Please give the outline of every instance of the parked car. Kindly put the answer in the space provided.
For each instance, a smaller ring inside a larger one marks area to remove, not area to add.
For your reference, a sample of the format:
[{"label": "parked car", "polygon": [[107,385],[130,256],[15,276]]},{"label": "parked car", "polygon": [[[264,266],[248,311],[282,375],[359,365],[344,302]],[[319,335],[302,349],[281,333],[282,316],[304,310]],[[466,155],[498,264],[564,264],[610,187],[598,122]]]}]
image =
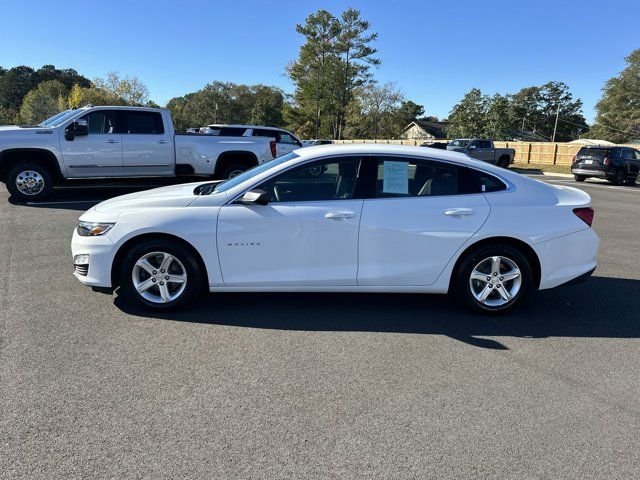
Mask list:
[{"label": "parked car", "polygon": [[211,124],[200,129],[200,133],[217,136],[228,137],[234,136],[237,137],[260,137],[274,139],[276,140],[279,155],[283,155],[303,146],[302,142],[292,133],[284,129],[276,127],[230,124]]},{"label": "parked car", "polygon": [[300,149],[221,183],[204,182],[171,186],[118,197],[102,202],[82,215],[72,240],[72,254],[77,280],[97,290],[111,292],[116,288],[128,299],[150,308],[161,309],[185,305],[194,300],[202,290],[217,292],[278,291],[455,293],[462,302],[476,311],[494,313],[511,309],[532,289],[546,289],[588,278],[595,268],[599,239],[591,227],[593,216],[589,195],[575,188],[552,186],[454,152],[390,145],[333,145]]},{"label": "parked car", "polygon": [[332,140],[328,139],[314,139],[310,140],[303,140],[301,144],[305,147],[321,145],[326,145],[331,144],[334,142]]},{"label": "parked car", "polygon": [[633,182],[640,170],[640,151],[629,147],[589,146],[583,146],[574,157],[571,169],[572,173],[576,181],[581,182],[588,178],[600,178],[605,179],[614,184],[618,185],[622,185]]},{"label": "parked car", "polygon": [[[191,134],[175,134],[169,110],[138,107],[106,106],[98,107],[88,106],[78,109],[65,111],[33,127],[8,126],[0,127],[0,181],[4,181],[11,195],[19,199],[39,199],[45,197],[55,185],[69,179],[148,177],[201,176],[225,179],[300,147],[299,142],[292,137],[290,142],[283,134],[255,135],[245,138]],[[252,127],[255,133],[259,127]]]},{"label": "parked car", "polygon": [[447,150],[461,152],[473,158],[493,164],[507,169],[510,164],[514,163],[515,149],[509,148],[495,148],[493,141],[489,139],[483,139],[473,138],[471,139],[454,139],[447,144]]},{"label": "parked car", "polygon": [[420,145],[422,147],[434,148],[439,149],[447,149],[447,147],[448,143],[444,142],[436,142],[428,143],[430,142],[425,142]]}]

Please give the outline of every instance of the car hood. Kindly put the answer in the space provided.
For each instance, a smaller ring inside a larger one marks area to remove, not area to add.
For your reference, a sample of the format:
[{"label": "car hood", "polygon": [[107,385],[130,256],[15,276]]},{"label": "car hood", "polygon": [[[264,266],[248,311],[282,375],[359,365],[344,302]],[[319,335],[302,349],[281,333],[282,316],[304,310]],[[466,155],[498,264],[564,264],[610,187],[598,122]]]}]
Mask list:
[{"label": "car hood", "polygon": [[198,196],[194,194],[194,188],[204,182],[198,182],[157,188],[116,197],[100,203],[93,208],[94,212],[118,215],[124,212],[138,211],[159,208],[174,208],[185,207],[192,203]]}]

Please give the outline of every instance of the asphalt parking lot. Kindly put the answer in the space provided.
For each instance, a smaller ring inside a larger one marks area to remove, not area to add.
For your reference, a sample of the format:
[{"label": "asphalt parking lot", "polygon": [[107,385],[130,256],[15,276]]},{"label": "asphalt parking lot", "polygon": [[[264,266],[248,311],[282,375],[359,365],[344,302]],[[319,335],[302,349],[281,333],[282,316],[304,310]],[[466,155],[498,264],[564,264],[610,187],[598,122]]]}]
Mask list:
[{"label": "asphalt parking lot", "polygon": [[578,184],[567,178],[544,177],[549,182],[577,186],[591,194],[596,212],[594,227],[602,239],[598,269],[589,283],[536,293],[515,314],[495,319],[471,315],[444,297],[419,295],[251,294],[212,294],[187,311],[150,316],[113,297],[91,292],[73,278],[69,240],[80,213],[97,201],[132,190],[128,188],[88,188],[57,191],[47,202],[19,205],[9,203],[7,191],[0,185],[0,478],[122,478],[126,477],[287,478],[640,478],[640,188],[610,186],[604,183]]}]

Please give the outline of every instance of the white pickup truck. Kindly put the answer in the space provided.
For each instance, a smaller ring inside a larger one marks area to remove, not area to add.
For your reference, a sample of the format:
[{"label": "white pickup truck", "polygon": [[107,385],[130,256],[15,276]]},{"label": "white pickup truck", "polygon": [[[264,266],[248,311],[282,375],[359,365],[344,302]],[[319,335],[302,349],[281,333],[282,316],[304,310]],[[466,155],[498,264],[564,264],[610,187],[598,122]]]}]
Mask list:
[{"label": "white pickup truck", "polygon": [[34,126],[0,126],[0,181],[4,182],[12,196],[20,200],[41,198],[49,194],[54,185],[73,179],[87,179],[148,177],[202,176],[218,179],[229,178],[243,171],[299,148],[302,143],[294,136],[275,135],[232,136],[188,134],[175,134],[169,110],[140,107],[105,106],[95,107],[90,105],[82,108],[64,111]]}]

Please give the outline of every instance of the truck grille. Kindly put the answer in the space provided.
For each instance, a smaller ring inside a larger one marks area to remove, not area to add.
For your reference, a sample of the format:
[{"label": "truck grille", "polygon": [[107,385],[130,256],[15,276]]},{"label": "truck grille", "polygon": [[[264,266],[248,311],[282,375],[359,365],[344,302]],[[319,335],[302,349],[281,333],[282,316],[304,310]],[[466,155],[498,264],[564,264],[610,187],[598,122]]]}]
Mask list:
[{"label": "truck grille", "polygon": [[89,265],[87,264],[83,264],[85,265],[74,265],[75,271],[77,273],[82,276],[87,276],[88,274]]}]

